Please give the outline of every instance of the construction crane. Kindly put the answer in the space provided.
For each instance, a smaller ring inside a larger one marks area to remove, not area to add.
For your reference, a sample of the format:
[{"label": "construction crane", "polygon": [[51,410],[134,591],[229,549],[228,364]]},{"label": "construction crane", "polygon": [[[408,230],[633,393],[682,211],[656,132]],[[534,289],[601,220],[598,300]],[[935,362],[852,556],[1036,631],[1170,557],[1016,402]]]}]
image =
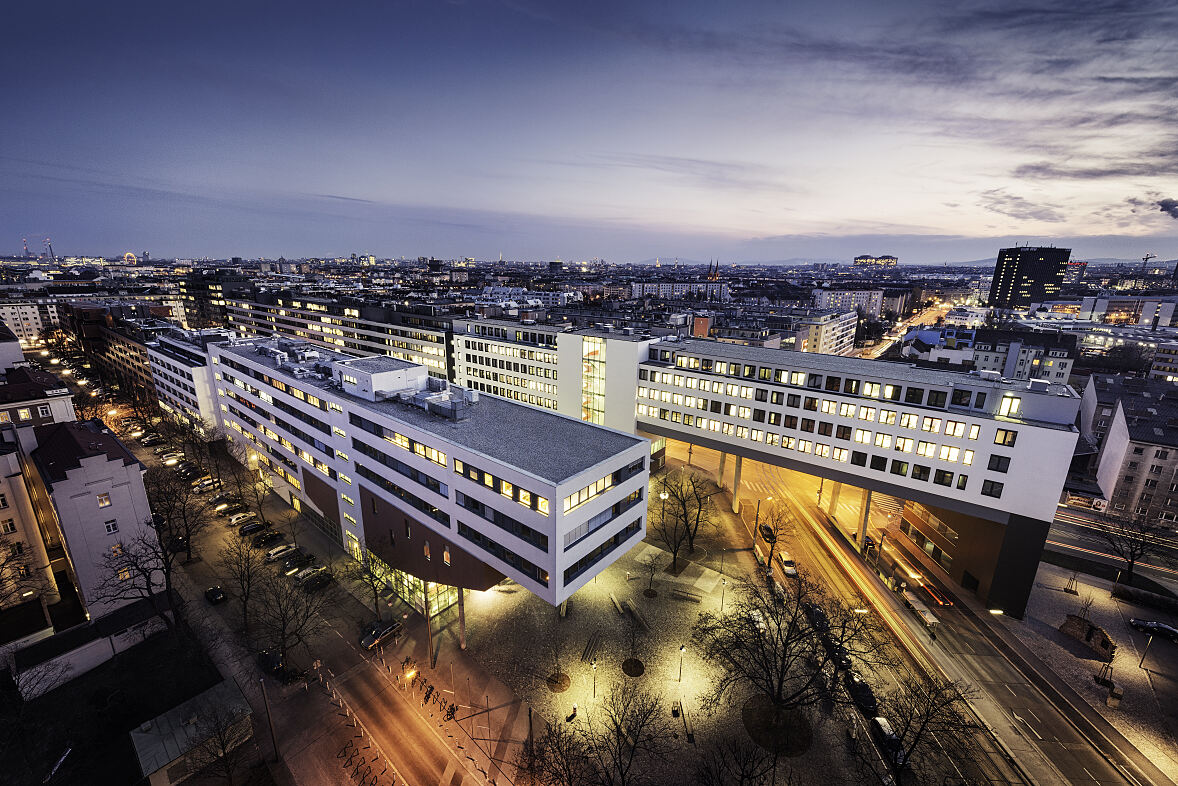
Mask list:
[{"label": "construction crane", "polygon": [[30,258],[32,255],[28,247],[27,241],[27,237],[22,238],[23,248],[23,254],[25,258]]},{"label": "construction crane", "polygon": [[1157,255],[1152,253],[1148,253],[1142,257],[1142,272],[1145,272],[1147,264],[1150,259],[1156,258]]},{"label": "construction crane", "polygon": [[51,240],[48,236],[44,240],[44,244],[47,250],[48,259],[51,261],[55,261],[56,259],[53,249]]}]

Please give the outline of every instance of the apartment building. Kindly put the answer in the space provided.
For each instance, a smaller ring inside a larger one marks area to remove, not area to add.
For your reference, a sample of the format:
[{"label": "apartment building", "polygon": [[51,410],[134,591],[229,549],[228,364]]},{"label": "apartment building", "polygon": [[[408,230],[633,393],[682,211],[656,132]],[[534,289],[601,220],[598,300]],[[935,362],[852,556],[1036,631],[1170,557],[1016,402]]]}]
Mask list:
[{"label": "apartment building", "polygon": [[[0,610],[9,609],[27,604],[38,607],[39,614],[33,611],[29,626],[12,630],[0,629],[0,644],[5,644],[8,640],[48,625],[42,605],[56,603],[60,599],[45,542],[42,538],[26,486],[17,445],[11,442],[2,442],[0,446],[0,546]],[[38,616],[44,624],[37,624]]]},{"label": "apartment building", "polygon": [[301,341],[250,339],[209,346],[223,422],[233,438],[247,440],[252,460],[267,468],[275,487],[358,559],[366,553],[384,568],[386,580],[409,603],[431,615],[460,600],[456,587],[485,589],[506,575],[552,604],[560,603],[644,536],[649,442],[625,433],[447,383],[430,375],[425,367],[386,356],[355,358]]},{"label": "apartment building", "polygon": [[1054,382],[1066,382],[1078,355],[1077,337],[1073,335],[1037,333],[1032,332],[945,327],[939,330],[916,330],[906,336],[901,351],[901,357],[989,374],[1014,380],[1044,379]]},{"label": "apartment building", "polygon": [[881,313],[884,295],[884,291],[880,289],[873,289],[865,290],[820,288],[812,290],[813,305],[817,308],[824,310],[854,311],[869,319],[874,320],[878,319]]},{"label": "apartment building", "polygon": [[685,299],[696,297],[713,301],[726,301],[731,299],[728,282],[692,281],[685,282],[659,281],[657,282],[631,282],[629,295],[631,299],[637,299],[649,296],[665,299]]},{"label": "apartment building", "polygon": [[509,301],[521,304],[532,302],[537,302],[546,307],[565,307],[582,300],[582,293],[575,291],[530,290],[522,287],[487,286],[483,288],[480,299],[498,302]]},{"label": "apartment building", "polygon": [[184,326],[191,329],[225,326],[227,321],[227,302],[229,298],[249,297],[254,287],[254,280],[237,269],[222,270],[204,270],[191,272],[179,283],[179,296],[184,308]]},{"label": "apartment building", "polygon": [[1178,341],[1159,344],[1156,348],[1149,374],[1150,378],[1172,383],[1178,382]]},{"label": "apartment building", "polygon": [[1160,296],[1123,296],[1115,297],[1095,296],[1064,300],[1047,300],[1030,304],[1031,312],[1043,310],[1048,318],[1052,317],[1067,318],[1113,325],[1139,326],[1150,328],[1175,326],[1175,309],[1178,304],[1178,295]]},{"label": "apartment building", "polygon": [[174,329],[159,335],[155,341],[146,345],[151,374],[160,408],[171,417],[203,432],[210,428],[215,429],[218,421],[218,404],[216,398],[216,389],[206,350],[209,343],[229,341],[236,336],[233,332],[221,329],[209,328],[195,331]]},{"label": "apartment building", "polygon": [[880,362],[692,341],[653,344],[639,370],[637,419],[640,432],[712,448],[737,457],[737,495],[741,458],[750,458],[907,501],[899,537],[928,568],[1005,612],[1021,616],[1078,435],[1074,425],[1080,399],[1068,386],[1041,380],[1020,383]]},{"label": "apartment building", "polygon": [[354,355],[383,355],[426,366],[432,376],[447,378],[449,364],[447,355],[452,330],[449,305],[412,305],[372,303],[359,300],[333,300],[301,296],[287,291],[273,293],[259,293],[251,299],[226,298],[227,326],[245,336],[277,336],[306,341],[321,347]]},{"label": "apartment building", "polygon": [[0,302],[0,321],[11,330],[22,344],[31,345],[36,343],[44,330],[56,327],[59,323],[58,306],[56,300],[49,298],[37,298],[28,300]]},{"label": "apartment building", "polygon": [[854,349],[854,340],[858,319],[856,311],[829,311],[809,314],[796,320],[795,329],[794,349],[802,352],[835,355],[850,355]]},{"label": "apartment building", "polygon": [[50,372],[24,367],[7,369],[0,385],[0,433],[6,441],[16,442],[26,452],[35,446],[33,431],[34,427],[75,420],[72,392],[69,388]]},{"label": "apartment building", "polygon": [[561,413],[567,416],[627,432],[634,431],[633,400],[638,364],[646,355],[646,347],[657,340],[629,328],[618,330],[611,327],[586,328],[488,319],[454,319],[452,352],[455,383],[484,393]]},{"label": "apartment building", "polygon": [[35,428],[36,446],[29,455],[32,471],[27,473],[32,504],[41,529],[50,545],[49,554],[54,573],[64,572],[74,584],[89,618],[93,619],[113,611],[127,602],[99,600],[98,590],[108,578],[103,572],[101,561],[104,554],[118,549],[148,531],[151,514],[143,482],[144,467],[100,421],[49,424]]}]

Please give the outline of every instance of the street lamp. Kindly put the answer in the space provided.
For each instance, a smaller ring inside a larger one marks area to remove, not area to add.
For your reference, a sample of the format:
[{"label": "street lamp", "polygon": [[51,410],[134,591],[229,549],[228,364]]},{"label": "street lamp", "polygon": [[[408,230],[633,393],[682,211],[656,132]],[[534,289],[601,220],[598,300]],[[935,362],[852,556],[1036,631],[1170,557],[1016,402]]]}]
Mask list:
[{"label": "street lamp", "polygon": [[722,597],[721,602],[720,613],[723,614],[726,590],[726,578],[722,578]]},{"label": "street lamp", "polygon": [[593,678],[593,696],[595,699],[596,693],[596,680],[597,666],[596,661],[594,658],[592,662]]},{"label": "street lamp", "polygon": [[667,479],[665,474],[662,480],[662,486],[663,490],[658,494],[661,501],[660,512],[660,521],[664,519],[666,500],[670,497],[666,491],[666,485]]},{"label": "street lamp", "polygon": [[681,645],[679,649],[680,654],[679,675],[679,682],[682,683],[682,671],[684,654],[686,649],[685,645]]}]

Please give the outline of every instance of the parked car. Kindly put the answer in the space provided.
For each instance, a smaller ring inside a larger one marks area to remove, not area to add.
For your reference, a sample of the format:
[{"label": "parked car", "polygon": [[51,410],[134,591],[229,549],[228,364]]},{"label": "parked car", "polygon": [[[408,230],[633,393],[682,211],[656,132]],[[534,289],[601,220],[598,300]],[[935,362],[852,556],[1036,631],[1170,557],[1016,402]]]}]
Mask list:
[{"label": "parked car", "polygon": [[286,539],[283,533],[273,530],[266,530],[255,534],[252,543],[255,548],[267,548],[273,546]]},{"label": "parked car", "polygon": [[366,627],[359,640],[360,647],[365,650],[371,650],[381,645],[387,640],[400,634],[403,629],[403,624],[398,621],[389,621],[377,620]]},{"label": "parked car", "polygon": [[889,721],[885,718],[877,716],[873,718],[870,723],[871,732],[883,755],[891,762],[895,764],[903,764],[906,758],[901,741],[892,728]]},{"label": "parked car", "polygon": [[813,627],[822,634],[829,630],[830,626],[829,620],[824,610],[816,604],[807,602],[803,604],[803,611]]},{"label": "parked car", "polygon": [[162,444],[166,441],[159,435],[152,436],[148,435],[140,439],[140,444],[145,447],[150,447]]},{"label": "parked car", "polygon": [[222,493],[218,493],[210,498],[209,502],[213,507],[214,511],[221,513],[233,506],[242,504],[240,499],[229,496]]},{"label": "parked car", "polygon": [[290,555],[284,562],[282,568],[284,575],[291,576],[310,566],[316,562],[316,558],[314,554],[305,551],[300,548]]},{"label": "parked car", "polygon": [[840,670],[848,670],[852,668],[853,663],[845,647],[840,644],[824,641],[825,646],[833,664]]},{"label": "parked car", "polygon": [[226,594],[220,586],[213,586],[206,589],[204,593],[207,601],[212,605],[216,605],[226,600]]},{"label": "parked car", "polygon": [[250,511],[232,515],[229,519],[229,525],[238,526],[257,519],[257,513]]},{"label": "parked car", "polygon": [[213,479],[211,475],[205,474],[196,478],[191,481],[191,485],[194,487],[206,481],[212,481]]},{"label": "parked car", "polygon": [[798,574],[795,561],[792,558],[788,552],[780,552],[779,557],[784,575],[791,578],[796,578]]},{"label": "parked car", "polygon": [[761,524],[759,527],[759,531],[763,540],[767,543],[771,544],[775,544],[777,540],[777,537],[772,527],[766,524]]},{"label": "parked car", "polygon": [[162,445],[154,448],[153,451],[154,455],[161,456],[165,453],[174,452],[174,448],[169,445]]},{"label": "parked car", "polygon": [[209,503],[215,506],[224,503],[239,501],[238,498],[227,492],[221,492],[209,498]]},{"label": "parked car", "polygon": [[262,521],[252,520],[247,523],[240,525],[238,529],[239,533],[242,537],[260,532],[265,529],[266,526]]},{"label": "parked car", "polygon": [[218,480],[209,478],[207,479],[201,479],[193,483],[193,487],[200,493],[205,493],[220,488],[221,484]]},{"label": "parked car", "polygon": [[870,718],[877,716],[878,712],[878,702],[871,687],[856,670],[843,671],[843,681],[848,694],[852,701],[865,717]]},{"label": "parked car", "polygon": [[283,544],[270,549],[266,554],[265,561],[269,563],[284,560],[298,550],[298,547],[293,544]]},{"label": "parked car", "polygon": [[297,584],[302,584],[313,576],[319,573],[327,570],[325,566],[312,565],[304,568],[294,574],[293,581]]},{"label": "parked car", "polygon": [[333,577],[325,568],[302,583],[302,589],[308,593],[316,592],[322,589],[328,585]]},{"label": "parked car", "polygon": [[280,654],[274,650],[262,650],[257,653],[257,663],[263,672],[274,677],[284,684],[290,683],[305,679],[304,673],[290,667],[284,663]]},{"label": "parked car", "polygon": [[1143,619],[1131,618],[1128,623],[1134,628],[1148,635],[1160,636],[1178,643],[1178,628],[1158,621],[1144,620]]},{"label": "parked car", "polygon": [[168,549],[171,553],[177,553],[187,551],[189,543],[187,537],[180,535],[176,535],[169,538],[167,545]]},{"label": "parked car", "polygon": [[220,515],[231,518],[233,516],[248,511],[248,508],[244,504],[238,503],[229,503],[226,507],[218,509],[217,511]]}]

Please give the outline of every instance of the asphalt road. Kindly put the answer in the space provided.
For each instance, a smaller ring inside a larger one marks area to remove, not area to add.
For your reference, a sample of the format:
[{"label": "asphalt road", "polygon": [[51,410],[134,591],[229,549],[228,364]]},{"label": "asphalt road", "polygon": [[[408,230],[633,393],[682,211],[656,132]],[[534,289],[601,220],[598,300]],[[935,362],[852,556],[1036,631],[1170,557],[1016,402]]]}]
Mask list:
[{"label": "asphalt road", "polygon": [[[907,631],[892,629],[911,657],[918,660],[928,658],[944,667],[951,677],[957,674],[980,688],[994,705],[1003,711],[1003,721],[1019,738],[1005,741],[1013,752],[1024,742],[1053,766],[1059,777],[1073,784],[1124,784],[1129,782],[1040,691],[996,649],[974,621],[959,608],[936,609],[940,622],[935,643],[910,614],[892,614],[896,600],[861,560],[832,536],[821,537],[822,526],[815,505],[819,480],[747,460],[743,462],[742,487],[747,483],[757,495],[787,500],[809,526],[798,528],[804,559],[828,581],[833,591],[867,599],[888,623],[905,625]],[[695,450],[695,463],[716,468],[717,458]],[[998,755],[990,762],[995,769],[1005,766]],[[986,719],[997,731],[999,727],[992,715]],[[830,545],[843,552],[840,558]],[[794,556],[803,565],[802,554]]]},{"label": "asphalt road", "polygon": [[[1049,531],[1047,547],[1063,553],[1071,553],[1121,568],[1125,562],[1113,553],[1108,542],[1100,533],[1100,522],[1093,517],[1070,508],[1059,508]],[[1134,569],[1142,575],[1156,580],[1175,583],[1178,579],[1178,532],[1157,538],[1157,549],[1146,555]]]}]

